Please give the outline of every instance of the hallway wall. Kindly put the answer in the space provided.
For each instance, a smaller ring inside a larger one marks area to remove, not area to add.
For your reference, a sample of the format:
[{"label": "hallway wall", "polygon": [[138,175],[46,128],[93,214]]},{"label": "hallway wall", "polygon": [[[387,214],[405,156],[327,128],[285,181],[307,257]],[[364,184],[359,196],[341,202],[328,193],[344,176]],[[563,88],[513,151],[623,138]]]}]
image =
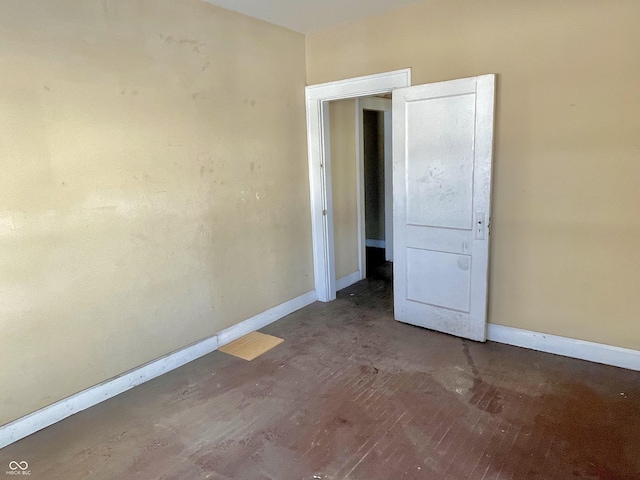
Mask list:
[{"label": "hallway wall", "polygon": [[358,247],[358,221],[356,183],[356,161],[355,100],[351,99],[329,103],[330,114],[331,170],[333,209],[335,270],[337,280],[359,270]]}]

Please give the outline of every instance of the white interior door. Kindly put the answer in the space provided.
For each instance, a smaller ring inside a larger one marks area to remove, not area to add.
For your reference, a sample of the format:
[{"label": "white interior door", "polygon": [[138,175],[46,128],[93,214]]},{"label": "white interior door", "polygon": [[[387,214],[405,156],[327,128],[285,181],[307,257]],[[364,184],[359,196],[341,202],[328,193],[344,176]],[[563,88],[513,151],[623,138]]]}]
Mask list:
[{"label": "white interior door", "polygon": [[396,320],[479,341],[486,340],[486,329],[490,204],[492,158],[495,75],[475,77],[393,90],[393,150],[394,306]]}]

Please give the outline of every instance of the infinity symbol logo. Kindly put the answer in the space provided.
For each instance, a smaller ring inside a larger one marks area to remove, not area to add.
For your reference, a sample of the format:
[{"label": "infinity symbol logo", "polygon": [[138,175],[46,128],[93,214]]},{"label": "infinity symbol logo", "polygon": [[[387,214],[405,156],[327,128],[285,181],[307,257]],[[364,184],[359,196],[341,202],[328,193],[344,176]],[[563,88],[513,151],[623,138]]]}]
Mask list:
[{"label": "infinity symbol logo", "polygon": [[12,461],[9,464],[9,468],[14,471],[19,469],[22,470],[27,470],[28,468],[28,463],[25,461],[20,462]]}]

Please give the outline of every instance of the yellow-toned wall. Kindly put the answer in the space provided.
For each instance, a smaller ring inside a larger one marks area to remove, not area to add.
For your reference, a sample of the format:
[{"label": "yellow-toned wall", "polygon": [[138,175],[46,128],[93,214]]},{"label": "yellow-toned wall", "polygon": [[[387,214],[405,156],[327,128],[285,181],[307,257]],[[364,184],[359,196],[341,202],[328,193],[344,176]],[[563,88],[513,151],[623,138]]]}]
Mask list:
[{"label": "yellow-toned wall", "polygon": [[311,84],[410,67],[413,85],[489,73],[498,73],[489,320],[494,323],[640,350],[640,87],[640,27],[640,3],[636,0],[578,0],[523,2],[497,0],[474,2],[467,0],[432,0],[340,27],[307,35],[307,83]]},{"label": "yellow-toned wall", "polygon": [[313,289],[304,98],[305,74],[304,36],[193,0],[3,0],[0,4],[0,272],[0,425],[188,344]]},{"label": "yellow-toned wall", "polygon": [[359,270],[358,247],[358,228],[356,182],[356,165],[355,100],[343,100],[329,103],[331,158],[331,169],[333,212],[335,269],[336,280]]}]

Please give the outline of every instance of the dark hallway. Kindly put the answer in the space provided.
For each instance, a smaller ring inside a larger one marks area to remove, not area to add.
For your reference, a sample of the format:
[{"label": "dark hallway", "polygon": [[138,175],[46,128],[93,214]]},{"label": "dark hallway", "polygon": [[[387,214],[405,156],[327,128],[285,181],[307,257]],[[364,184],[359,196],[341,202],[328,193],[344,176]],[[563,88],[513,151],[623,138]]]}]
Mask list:
[{"label": "dark hallway", "polygon": [[392,282],[392,263],[385,261],[385,250],[382,248],[366,247],[366,276],[368,280],[384,280],[388,282]]}]

